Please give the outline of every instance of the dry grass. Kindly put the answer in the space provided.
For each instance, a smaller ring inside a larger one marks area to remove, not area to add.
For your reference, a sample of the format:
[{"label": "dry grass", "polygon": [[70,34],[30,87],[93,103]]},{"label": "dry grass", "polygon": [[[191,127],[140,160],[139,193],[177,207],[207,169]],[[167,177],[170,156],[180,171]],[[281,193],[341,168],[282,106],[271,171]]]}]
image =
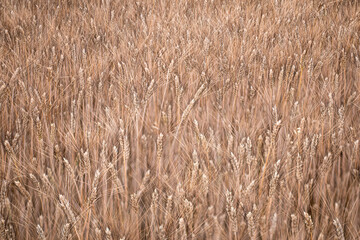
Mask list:
[{"label": "dry grass", "polygon": [[360,165],[359,150],[360,128],[359,106],[360,78],[360,5],[358,1],[278,0],[227,1],[213,0],[183,1],[147,0],[138,2],[117,0],[77,1],[39,1],[5,0],[0,3],[0,212],[0,239],[286,239],[357,239],[360,234]]}]

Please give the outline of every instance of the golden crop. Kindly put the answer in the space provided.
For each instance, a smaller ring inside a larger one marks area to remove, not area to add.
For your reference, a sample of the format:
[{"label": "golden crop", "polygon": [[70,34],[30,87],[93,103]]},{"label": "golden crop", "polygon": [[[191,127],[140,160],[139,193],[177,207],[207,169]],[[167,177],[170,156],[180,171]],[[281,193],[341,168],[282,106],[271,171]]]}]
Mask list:
[{"label": "golden crop", "polygon": [[281,0],[190,0],[141,0],[137,1],[111,0],[56,1],[52,0],[3,0],[0,6],[0,239],[152,239],[251,239],[271,240],[282,239],[360,239],[360,113],[360,5],[359,1]]}]

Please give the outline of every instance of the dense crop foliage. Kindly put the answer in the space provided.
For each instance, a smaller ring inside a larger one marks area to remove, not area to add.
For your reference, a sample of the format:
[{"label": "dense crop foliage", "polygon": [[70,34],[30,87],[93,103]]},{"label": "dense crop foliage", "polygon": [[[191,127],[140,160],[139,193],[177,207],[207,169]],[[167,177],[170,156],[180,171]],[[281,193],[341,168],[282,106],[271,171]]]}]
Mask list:
[{"label": "dense crop foliage", "polygon": [[360,113],[360,4],[356,1],[265,0],[227,1],[214,0],[178,1],[153,0],[135,1],[109,0],[57,1],[3,0],[0,6],[0,239],[162,239],[358,239],[360,232]]}]

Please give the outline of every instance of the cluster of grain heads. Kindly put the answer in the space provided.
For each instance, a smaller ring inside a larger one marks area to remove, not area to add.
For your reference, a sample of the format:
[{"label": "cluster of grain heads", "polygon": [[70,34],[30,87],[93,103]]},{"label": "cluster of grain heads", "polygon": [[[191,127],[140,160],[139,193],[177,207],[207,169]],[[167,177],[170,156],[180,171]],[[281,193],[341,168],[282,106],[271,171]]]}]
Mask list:
[{"label": "cluster of grain heads", "polygon": [[120,180],[113,164],[112,163],[108,163],[108,171],[110,172],[111,178],[112,181],[115,187],[114,188],[114,189],[117,193],[118,191],[120,195],[123,195],[125,192],[123,185]]},{"label": "cluster of grain heads", "polygon": [[70,232],[70,225],[71,227],[70,223],[67,223],[63,225],[61,232],[61,240],[68,240],[72,238],[72,234]]},{"label": "cluster of grain heads", "polygon": [[109,228],[106,228],[105,233],[106,236],[105,237],[106,240],[112,240],[113,239],[112,236],[111,232]]},{"label": "cluster of grain heads", "polygon": [[343,229],[343,228],[338,218],[337,218],[333,220],[333,225],[335,226],[336,232],[336,239],[341,240],[345,240]]},{"label": "cluster of grain heads", "polygon": [[253,240],[257,239],[258,235],[256,227],[255,222],[254,216],[252,212],[248,212],[246,215],[248,226],[248,233],[250,237],[251,240]]},{"label": "cluster of grain heads", "polygon": [[359,4],[355,1],[322,2],[309,0],[273,1],[131,1],[30,1],[3,0],[0,5],[0,168],[0,239],[11,239],[215,239],[357,239],[360,227],[360,176],[359,133],[360,119],[358,115],[360,79]]},{"label": "cluster of grain heads", "polygon": [[76,216],[75,218],[75,213],[73,212],[69,202],[63,195],[59,195],[59,200],[60,206],[64,212],[68,220],[75,229],[76,229],[77,221]]},{"label": "cluster of grain heads", "polygon": [[163,135],[164,134],[160,133],[157,139],[157,158],[158,172],[157,172],[160,179],[162,177],[161,172],[162,174],[163,160]]},{"label": "cluster of grain heads", "polygon": [[238,229],[237,210],[236,210],[232,193],[228,190],[227,189],[226,196],[226,211],[228,215],[230,226],[232,231],[236,233],[238,230]]},{"label": "cluster of grain heads", "polygon": [[312,218],[307,212],[304,212],[304,219],[305,223],[306,231],[310,238],[311,239],[313,239],[313,233],[314,227],[313,223]]},{"label": "cluster of grain heads", "polygon": [[298,218],[296,214],[291,214],[291,234],[293,238],[295,238],[298,231],[298,229],[299,223]]},{"label": "cluster of grain heads", "polygon": [[4,239],[13,239],[15,236],[13,225],[12,226],[11,220],[12,216],[11,215],[10,202],[7,196],[8,184],[6,180],[3,180],[1,184],[0,195],[0,236]]},{"label": "cluster of grain heads", "polygon": [[89,207],[90,206],[94,203],[96,199],[98,186],[100,175],[100,171],[98,170],[96,170],[92,184],[92,186],[91,190],[88,200]]}]

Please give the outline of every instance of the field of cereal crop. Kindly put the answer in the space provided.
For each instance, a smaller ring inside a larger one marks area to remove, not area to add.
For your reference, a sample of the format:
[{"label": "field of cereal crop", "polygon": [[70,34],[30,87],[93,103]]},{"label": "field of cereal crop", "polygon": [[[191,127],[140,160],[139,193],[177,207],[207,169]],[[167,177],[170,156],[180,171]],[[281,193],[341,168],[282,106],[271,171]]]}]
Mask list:
[{"label": "field of cereal crop", "polygon": [[318,0],[173,0],[141,0],[137,1],[115,0],[2,0],[0,4],[0,239],[63,239],[133,240],[142,239],[159,240],[236,239],[252,240],[303,239],[360,239],[360,154],[359,150],[360,128],[360,3],[355,0],[322,1]]}]

